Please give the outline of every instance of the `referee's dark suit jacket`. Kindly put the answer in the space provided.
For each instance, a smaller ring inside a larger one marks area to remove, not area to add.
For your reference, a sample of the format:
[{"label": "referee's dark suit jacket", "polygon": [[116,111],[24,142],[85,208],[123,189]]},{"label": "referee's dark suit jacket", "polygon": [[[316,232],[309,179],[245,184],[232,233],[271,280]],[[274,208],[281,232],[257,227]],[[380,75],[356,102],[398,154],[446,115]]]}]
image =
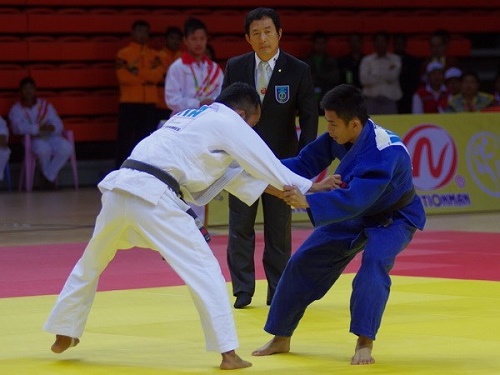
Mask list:
[{"label": "referee's dark suit jacket", "polygon": [[[307,144],[316,139],[318,127],[318,107],[315,96],[310,69],[306,63],[280,50],[262,105],[262,115],[254,129],[279,159],[295,156]],[[228,260],[233,286],[233,294],[236,295],[240,292],[246,292],[253,295],[255,284],[253,261],[253,245],[246,235],[251,235],[254,228],[257,203],[246,211],[248,207],[231,195],[229,199],[230,215],[230,238],[228,246]],[[264,218],[265,226],[273,229],[266,231],[268,235],[265,239],[265,250],[263,262],[268,282],[268,303],[273,296],[276,285],[289,258],[291,250],[290,226],[291,216],[289,207],[282,201],[265,193],[263,198]],[[255,88],[255,51],[229,59],[224,74],[223,89],[234,82],[245,82]],[[298,115],[301,132],[297,140],[296,119]],[[254,220],[245,220],[249,215]],[[238,232],[247,234],[236,236]]]},{"label": "referee's dark suit jacket", "polygon": [[[297,155],[298,151],[317,137],[318,123],[318,110],[309,66],[304,62],[280,50],[262,105],[262,116],[254,129],[268,145],[275,154],[280,159]],[[246,54],[229,59],[224,74],[223,89],[233,83],[238,82],[246,82],[255,88],[255,53],[251,52]],[[296,124],[296,115],[299,115],[299,123],[301,130],[300,139],[297,141]]]}]

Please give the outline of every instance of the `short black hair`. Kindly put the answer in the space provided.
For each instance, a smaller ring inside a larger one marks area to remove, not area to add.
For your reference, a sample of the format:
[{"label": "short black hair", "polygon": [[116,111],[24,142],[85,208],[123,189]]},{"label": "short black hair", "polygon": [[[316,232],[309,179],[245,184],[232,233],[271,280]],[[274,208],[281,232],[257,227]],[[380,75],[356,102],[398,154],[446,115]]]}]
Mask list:
[{"label": "short black hair", "polygon": [[171,26],[166,29],[165,36],[170,36],[168,35],[174,34],[178,35],[182,37],[182,32],[180,28]]},{"label": "short black hair", "polygon": [[381,37],[385,39],[386,41],[390,41],[390,35],[387,31],[383,30],[380,30],[375,33],[374,32],[373,39],[371,40],[375,41],[377,38]]},{"label": "short black hair", "polygon": [[205,24],[199,19],[198,18],[190,17],[185,21],[184,26],[184,36],[187,36],[186,37],[191,34],[198,30],[203,30],[207,33],[207,28]]},{"label": "short black hair", "polygon": [[361,122],[363,126],[368,119],[366,104],[363,96],[361,90],[354,86],[346,84],[340,84],[326,93],[320,103],[321,110],[330,111],[334,111],[339,118],[343,120],[346,124],[353,119],[357,117]]},{"label": "short black hair", "polygon": [[21,79],[19,85],[19,89],[21,89],[25,86],[29,84],[33,85],[35,88],[36,86],[35,80],[32,77],[28,76]]},{"label": "short black hair", "polygon": [[150,29],[150,23],[142,19],[140,19],[135,21],[134,22],[132,25],[131,30],[134,30],[139,27],[148,27],[146,28]]},{"label": "short black hair", "polygon": [[243,110],[248,115],[255,113],[261,104],[260,97],[254,87],[244,82],[236,82],[223,89],[222,91],[214,101],[225,105],[234,110]]},{"label": "short black hair", "polygon": [[249,31],[251,23],[257,20],[261,20],[265,18],[269,18],[272,20],[277,32],[281,29],[280,17],[277,12],[273,9],[260,7],[252,10],[248,13],[245,19],[245,23],[244,25],[246,34],[249,35]]},{"label": "short black hair", "polygon": [[461,81],[463,81],[465,77],[472,77],[479,83],[481,82],[478,73],[473,70],[468,69],[463,72],[460,78]]}]

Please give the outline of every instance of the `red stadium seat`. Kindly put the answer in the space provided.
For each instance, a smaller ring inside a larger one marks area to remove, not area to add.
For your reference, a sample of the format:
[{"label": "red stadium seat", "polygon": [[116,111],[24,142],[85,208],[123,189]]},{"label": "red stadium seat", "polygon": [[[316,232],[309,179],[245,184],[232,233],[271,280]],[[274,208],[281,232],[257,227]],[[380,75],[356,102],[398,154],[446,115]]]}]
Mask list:
[{"label": "red stadium seat", "polygon": [[108,116],[104,117],[91,118],[83,117],[69,117],[64,120],[65,129],[72,130],[74,134],[74,138],[76,142],[92,142],[115,141],[117,136],[117,116]]},{"label": "red stadium seat", "polygon": [[0,64],[0,78],[1,86],[3,90],[16,90],[19,88],[19,84],[20,80],[27,76],[28,76],[28,70],[21,65],[13,64]]},{"label": "red stadium seat", "polygon": [[26,42],[19,37],[11,36],[0,36],[0,52],[1,50],[0,58],[0,62],[11,61],[15,62],[19,61],[23,61],[28,59],[28,46]]},{"label": "red stadium seat", "polygon": [[28,26],[27,19],[27,15],[23,13],[19,10],[15,8],[0,8],[0,33],[7,34],[14,34],[25,33]]}]

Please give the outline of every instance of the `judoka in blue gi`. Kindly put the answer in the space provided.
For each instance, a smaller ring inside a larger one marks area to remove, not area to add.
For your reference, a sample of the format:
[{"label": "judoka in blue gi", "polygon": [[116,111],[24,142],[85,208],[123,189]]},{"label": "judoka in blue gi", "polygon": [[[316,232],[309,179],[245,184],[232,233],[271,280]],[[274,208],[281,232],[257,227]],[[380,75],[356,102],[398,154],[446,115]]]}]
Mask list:
[{"label": "judoka in blue gi", "polygon": [[310,236],[291,257],[277,287],[264,329],[275,336],[272,340],[251,354],[258,356],[289,352],[292,335],[309,304],[325,295],[357,253],[364,250],[360,268],[354,279],[350,304],[351,316],[350,332],[358,336],[354,355],[350,361],[354,366],[375,363],[371,353],[373,345],[389,295],[391,283],[389,272],[393,268],[396,256],[408,245],[417,229],[423,230],[425,222],[425,213],[420,199],[415,193],[412,178],[411,160],[407,150],[398,136],[374,123],[368,116],[363,96],[357,88],[349,85],[339,85],[326,94],[321,102],[329,130],[303,149],[297,157],[284,160],[284,164],[294,172],[305,177],[313,177],[329,166],[336,157],[341,160],[335,173],[341,176],[343,186],[332,191],[303,195],[294,186],[286,186],[282,197],[290,206],[307,209],[315,229]]}]

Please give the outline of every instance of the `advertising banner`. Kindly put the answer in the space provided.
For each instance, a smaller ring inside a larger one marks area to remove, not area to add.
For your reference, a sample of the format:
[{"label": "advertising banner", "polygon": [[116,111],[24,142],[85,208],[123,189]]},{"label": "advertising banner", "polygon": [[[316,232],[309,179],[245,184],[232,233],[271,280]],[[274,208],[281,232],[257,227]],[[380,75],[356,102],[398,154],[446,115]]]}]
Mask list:
[{"label": "advertising banner", "polygon": [[[400,136],[407,148],[412,160],[414,184],[428,214],[493,211],[500,210],[500,113],[471,113],[424,115],[383,115],[372,116],[373,120],[381,126],[393,131]],[[207,225],[228,225],[227,193],[223,192],[208,205]],[[298,222],[309,220],[305,211],[294,211],[293,220]],[[322,116],[319,123],[319,134],[325,133],[327,126],[325,119]],[[262,214],[260,206],[256,222],[262,224]],[[337,164],[334,162],[328,173],[333,173]]]}]

